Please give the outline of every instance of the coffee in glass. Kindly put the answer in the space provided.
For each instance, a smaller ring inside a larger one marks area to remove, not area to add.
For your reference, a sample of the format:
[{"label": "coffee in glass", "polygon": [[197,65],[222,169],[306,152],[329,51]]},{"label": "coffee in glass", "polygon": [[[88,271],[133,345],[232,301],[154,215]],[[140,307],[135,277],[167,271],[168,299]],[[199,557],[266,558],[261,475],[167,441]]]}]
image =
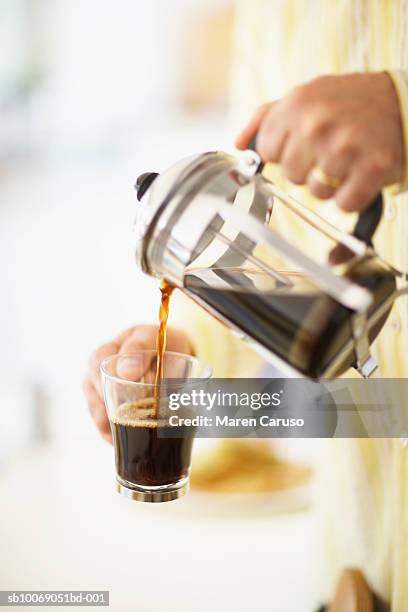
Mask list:
[{"label": "coffee in glass", "polygon": [[[198,380],[204,380],[210,377],[211,371],[207,365],[192,356],[173,352],[164,352],[162,361],[163,375],[158,387],[155,382],[157,365],[157,352],[153,350],[140,350],[131,355],[115,355],[104,360],[101,366],[105,401],[112,432],[115,454],[117,489],[122,494],[134,500],[152,502],[170,501],[180,497],[187,491],[191,461],[191,457],[195,428],[179,425],[170,425],[169,395],[173,393],[180,393],[192,386]],[[123,365],[128,372],[135,372],[134,380],[118,376],[118,371],[124,371]]]}]

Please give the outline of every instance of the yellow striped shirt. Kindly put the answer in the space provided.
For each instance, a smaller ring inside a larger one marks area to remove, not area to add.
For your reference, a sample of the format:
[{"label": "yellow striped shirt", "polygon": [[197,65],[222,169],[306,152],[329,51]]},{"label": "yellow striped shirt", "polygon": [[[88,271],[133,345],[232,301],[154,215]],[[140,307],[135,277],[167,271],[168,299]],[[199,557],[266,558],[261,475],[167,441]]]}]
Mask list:
[{"label": "yellow striped shirt", "polygon": [[[238,131],[260,103],[283,96],[293,87],[318,75],[381,70],[389,70],[398,91],[408,149],[408,0],[238,0],[237,5],[231,96],[233,123]],[[322,512],[321,528],[327,553],[322,583],[322,595],[329,597],[342,566],[358,566],[362,568],[374,589],[390,602],[393,612],[408,612],[408,450],[397,440],[328,440],[326,470],[322,474],[325,495],[318,495]],[[220,325],[194,307],[189,307],[189,315],[185,316],[185,307],[175,306],[173,313],[183,312],[182,326],[189,331],[199,354],[212,363],[217,376],[250,376],[260,359]],[[375,239],[376,249],[388,262],[408,272],[408,195],[404,192],[408,185],[408,170],[397,196],[390,189],[385,195],[385,213]],[[408,298],[399,298],[376,344],[381,375],[385,377],[408,377]],[[319,213],[340,224],[342,214],[333,204],[314,201],[305,191],[286,184],[286,188],[316,207]]]}]

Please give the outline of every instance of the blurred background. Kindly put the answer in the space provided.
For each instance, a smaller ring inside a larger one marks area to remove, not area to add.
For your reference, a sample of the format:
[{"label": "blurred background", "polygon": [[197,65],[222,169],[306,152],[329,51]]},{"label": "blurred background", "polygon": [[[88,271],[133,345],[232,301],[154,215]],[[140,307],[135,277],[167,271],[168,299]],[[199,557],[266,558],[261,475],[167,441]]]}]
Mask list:
[{"label": "blurred background", "polygon": [[[0,238],[3,267],[1,317],[2,356],[1,393],[15,395],[14,387],[18,387],[22,404],[36,412],[44,435],[76,438],[87,434],[83,426],[83,402],[79,382],[84,374],[88,352],[130,325],[143,321],[157,321],[158,291],[153,281],[142,276],[134,265],[132,228],[137,206],[133,185],[139,172],[164,169],[183,156],[210,148],[222,147],[229,140],[225,126],[228,62],[233,7],[230,2],[199,2],[155,0],[151,2],[120,1],[118,7],[107,1],[88,0],[82,3],[65,0],[0,0],[0,38],[2,45],[0,64]],[[4,416],[2,424],[15,423],[16,406],[11,407],[11,398],[2,402],[10,416]],[[54,407],[47,413],[47,401]],[[2,444],[1,453],[9,453]]]},{"label": "blurred background", "polygon": [[[228,119],[228,86],[232,49],[234,6],[233,0],[121,0],[115,3],[108,0],[0,0],[0,240],[1,272],[0,334],[2,350],[0,357],[0,540],[0,589],[111,589],[111,608],[117,610],[309,610],[315,601],[312,518],[308,513],[290,516],[271,514],[267,503],[240,513],[240,500],[226,508],[196,497],[155,508],[125,502],[113,493],[113,450],[99,438],[88,414],[80,386],[91,350],[137,322],[157,322],[159,293],[154,281],[143,276],[134,265],[132,227],[137,205],[132,187],[139,172],[163,169],[183,156],[208,149],[232,147]],[[281,579],[291,577],[290,594]]]}]

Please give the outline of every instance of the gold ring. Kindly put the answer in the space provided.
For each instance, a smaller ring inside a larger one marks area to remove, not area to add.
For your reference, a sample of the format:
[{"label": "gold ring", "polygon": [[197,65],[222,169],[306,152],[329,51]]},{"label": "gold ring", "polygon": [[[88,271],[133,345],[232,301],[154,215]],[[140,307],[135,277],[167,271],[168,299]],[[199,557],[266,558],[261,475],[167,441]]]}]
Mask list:
[{"label": "gold ring", "polygon": [[325,173],[319,166],[315,166],[312,171],[312,177],[318,182],[323,185],[336,189],[341,185],[341,181],[339,178],[331,176]]}]

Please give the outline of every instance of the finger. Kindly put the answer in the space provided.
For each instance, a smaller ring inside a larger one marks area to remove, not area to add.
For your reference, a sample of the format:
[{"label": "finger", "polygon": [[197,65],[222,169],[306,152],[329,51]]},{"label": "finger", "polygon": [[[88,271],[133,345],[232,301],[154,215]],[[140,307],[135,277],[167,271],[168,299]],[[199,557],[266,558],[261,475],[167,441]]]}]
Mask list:
[{"label": "finger", "polygon": [[121,345],[120,350],[120,354],[129,354],[142,350],[154,349],[156,345],[158,329],[158,325],[141,325],[134,328],[130,334],[126,338]]},{"label": "finger", "polygon": [[263,119],[266,115],[274,103],[269,102],[262,105],[258,108],[248,123],[239,135],[235,138],[235,146],[239,149],[243,150],[247,148],[250,143],[256,135]]},{"label": "finger", "polygon": [[286,142],[290,135],[290,124],[289,126],[290,117],[283,102],[279,104],[277,102],[265,117],[259,129],[257,139],[257,151],[265,162],[270,162],[277,163],[281,161],[282,154],[286,146]]},{"label": "finger", "polygon": [[120,349],[120,354],[125,356],[118,360],[116,370],[119,377],[131,380],[138,380],[142,378],[151,367],[155,355],[146,355],[140,354],[140,351],[147,350],[154,350],[156,347],[158,330],[157,326],[138,326],[126,339],[123,343]]},{"label": "finger", "polygon": [[134,333],[137,328],[133,326],[129,328],[128,328],[120,334],[113,340],[117,345],[121,346],[129,336],[133,333]]},{"label": "finger", "polygon": [[109,420],[104,402],[90,380],[91,379],[85,379],[83,386],[83,390],[87,400],[90,413],[94,422],[102,436],[108,441],[112,443],[112,438]]},{"label": "finger", "polygon": [[353,171],[336,193],[335,198],[337,205],[343,210],[349,212],[364,210],[374,199],[374,198],[381,189],[383,184],[381,172],[376,169],[377,168],[366,163],[361,163],[354,167]]},{"label": "finger", "polygon": [[[322,183],[313,173],[313,168],[309,173],[306,182],[309,187],[311,193],[316,197],[320,199],[328,199],[333,197],[337,190],[335,187]],[[328,175],[331,176],[335,175]]]},{"label": "finger", "polygon": [[169,379],[186,379],[191,378],[190,370],[191,371],[189,363],[183,359],[176,357],[170,359],[164,363],[164,378]]},{"label": "finger", "polygon": [[330,265],[338,265],[346,262],[353,258],[355,254],[343,244],[339,243],[331,250],[328,257],[328,261]]},{"label": "finger", "polygon": [[194,352],[191,342],[186,333],[182,330],[174,327],[169,327],[167,335],[167,349],[173,351],[191,355],[195,353]]},{"label": "finger", "polygon": [[[346,155],[340,156],[336,155],[328,156],[324,155],[320,155],[315,167],[309,172],[307,179],[307,183],[312,194],[318,198],[323,199],[327,199],[332,197],[340,187],[352,170],[354,159],[352,155]],[[332,185],[326,184],[320,179],[315,171],[316,167],[320,169],[328,178],[333,180],[334,184],[338,182],[338,185]]]},{"label": "finger", "polygon": [[[137,380],[148,375],[149,370],[155,373],[155,355],[152,356],[132,355],[144,350],[156,350],[157,342],[158,327],[151,325],[144,325],[132,329],[130,334],[128,334],[119,351],[121,355],[128,355],[132,357],[131,359],[120,359],[117,365],[117,374],[121,377],[131,380]],[[193,349],[190,340],[184,331],[176,328],[170,327],[167,332],[166,350],[174,351],[186,354],[193,354]]]},{"label": "finger", "polygon": [[156,360],[156,353],[150,351],[145,354],[142,352],[134,355],[128,354],[120,356],[117,361],[116,366],[116,370],[117,376],[123,379],[131,381],[138,381],[142,379],[147,382],[146,377],[147,373],[152,369],[152,362]]},{"label": "finger", "polygon": [[291,134],[286,141],[281,156],[281,163],[286,177],[292,182],[296,184],[304,184],[310,171],[314,164],[314,153],[311,144],[305,140],[302,140]]},{"label": "finger", "polygon": [[103,345],[92,354],[89,361],[89,376],[95,388],[99,393],[102,398],[102,389],[100,373],[100,366],[102,362],[105,358],[109,357],[118,353],[120,346],[115,342],[111,342]]}]

